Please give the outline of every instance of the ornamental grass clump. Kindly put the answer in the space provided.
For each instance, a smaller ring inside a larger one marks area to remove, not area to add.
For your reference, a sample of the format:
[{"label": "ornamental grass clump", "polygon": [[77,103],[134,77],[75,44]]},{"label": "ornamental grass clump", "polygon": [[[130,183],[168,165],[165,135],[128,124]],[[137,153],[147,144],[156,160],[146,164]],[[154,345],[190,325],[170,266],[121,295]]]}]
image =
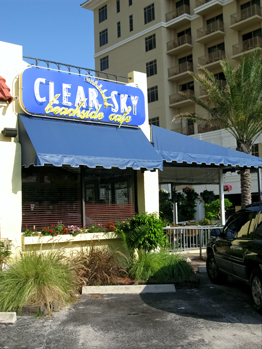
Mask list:
[{"label": "ornamental grass clump", "polygon": [[5,312],[15,311],[20,312],[24,305],[39,305],[40,309],[43,309],[45,313],[52,314],[53,307],[58,309],[74,301],[79,289],[80,283],[74,267],[65,258],[62,251],[52,250],[44,253],[35,251],[21,253],[20,256],[13,260],[4,271],[0,272],[0,311]]},{"label": "ornamental grass clump", "polygon": [[171,254],[164,250],[159,252],[141,253],[141,251],[138,255],[138,259],[134,259],[131,267],[129,273],[131,277],[141,281],[153,281],[158,283],[172,281],[179,281],[188,279],[192,275],[193,271],[191,265],[184,260],[179,253]]},{"label": "ornamental grass clump", "polygon": [[119,278],[126,277],[127,273],[125,268],[123,265],[127,260],[126,256],[119,251],[113,251],[110,247],[104,246],[97,246],[93,242],[89,248],[84,248],[77,252],[70,258],[71,262],[75,267],[78,277],[82,282],[82,286],[89,285],[87,286],[91,286],[117,284]]}]

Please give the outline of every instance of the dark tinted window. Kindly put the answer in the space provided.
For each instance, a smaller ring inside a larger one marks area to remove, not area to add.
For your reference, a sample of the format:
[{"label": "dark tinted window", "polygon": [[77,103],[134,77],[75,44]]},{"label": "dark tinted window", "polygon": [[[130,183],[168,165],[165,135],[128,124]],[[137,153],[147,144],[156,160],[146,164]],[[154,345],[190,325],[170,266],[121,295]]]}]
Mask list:
[{"label": "dark tinted window", "polygon": [[153,35],[149,35],[151,36],[145,38],[145,48],[146,52],[151,50],[155,48],[156,48],[156,37],[154,33]]},{"label": "dark tinted window", "polygon": [[152,4],[144,8],[144,24],[146,24],[154,20],[155,18],[154,4]]},{"label": "dark tinted window", "polygon": [[107,5],[104,6],[99,9],[99,23],[100,23],[107,19]]}]

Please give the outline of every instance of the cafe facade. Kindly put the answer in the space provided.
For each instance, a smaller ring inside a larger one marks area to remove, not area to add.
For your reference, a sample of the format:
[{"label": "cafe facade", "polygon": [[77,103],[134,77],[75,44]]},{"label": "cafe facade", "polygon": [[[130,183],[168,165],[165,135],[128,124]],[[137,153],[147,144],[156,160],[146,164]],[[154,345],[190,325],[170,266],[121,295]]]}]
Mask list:
[{"label": "cafe facade", "polygon": [[[162,170],[163,162],[150,142],[150,128],[148,122],[146,75],[142,73],[130,72],[128,84],[88,75],[78,74],[33,66],[24,61],[21,46],[0,42],[0,70],[2,94],[0,98],[1,129],[0,140],[1,166],[0,203],[0,237],[12,240],[14,246],[21,246],[21,234],[26,228],[40,232],[44,226],[61,223],[86,228],[93,224],[104,226],[109,222],[123,221],[138,213],[159,211],[158,196],[159,187],[158,178],[158,170]],[[8,93],[12,99],[7,100]]]}]

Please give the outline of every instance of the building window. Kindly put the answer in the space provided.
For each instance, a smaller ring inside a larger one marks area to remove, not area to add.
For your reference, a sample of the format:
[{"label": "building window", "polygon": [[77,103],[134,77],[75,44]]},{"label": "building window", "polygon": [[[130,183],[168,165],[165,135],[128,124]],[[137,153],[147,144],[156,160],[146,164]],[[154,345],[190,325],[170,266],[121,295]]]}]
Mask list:
[{"label": "building window", "polygon": [[148,103],[150,103],[158,100],[158,86],[153,86],[155,87],[148,88]]},{"label": "building window", "polygon": [[179,65],[184,64],[186,64],[186,62],[190,62],[191,64],[193,62],[193,58],[192,55],[188,55],[188,56],[183,57],[178,60]]},{"label": "building window", "polygon": [[100,46],[102,46],[108,43],[108,30],[106,29],[102,31],[99,34],[100,42]]},{"label": "building window", "polygon": [[144,24],[146,24],[154,20],[155,18],[154,3],[144,8]]},{"label": "building window", "polygon": [[160,126],[159,119],[159,117],[153,117],[155,118],[150,118],[149,121],[149,125],[151,125]]},{"label": "building window", "polygon": [[194,81],[189,82],[184,84],[179,85],[179,91],[181,92],[190,90],[194,90]]},{"label": "building window", "polygon": [[146,64],[146,71],[147,77],[149,77],[157,74],[157,62],[158,61],[155,60],[151,61],[147,63]]},{"label": "building window", "polygon": [[255,156],[259,157],[259,145],[258,144],[254,144],[253,146],[252,144],[252,155]]},{"label": "building window", "polygon": [[116,5],[117,13],[121,12],[120,11],[120,0],[116,0]]},{"label": "building window", "polygon": [[103,71],[109,68],[109,60],[108,56],[101,58],[100,61],[100,71]]},{"label": "building window", "polygon": [[213,46],[208,48],[208,54],[211,54],[215,52],[222,51],[224,52],[225,50],[224,43],[219,43],[221,44],[215,45]]},{"label": "building window", "polygon": [[99,23],[100,23],[106,20],[107,18],[107,5],[104,6],[99,9]]},{"label": "building window", "polygon": [[133,5],[132,4],[132,0],[129,0],[129,6]]},{"label": "building window", "polygon": [[145,51],[147,52],[151,50],[156,48],[156,39],[155,34],[154,34],[150,36],[145,38]]},{"label": "building window", "polygon": [[133,31],[133,15],[130,15],[129,18],[129,26],[130,32]]},{"label": "building window", "polygon": [[117,36],[118,38],[121,37],[121,23],[119,22],[117,22]]}]

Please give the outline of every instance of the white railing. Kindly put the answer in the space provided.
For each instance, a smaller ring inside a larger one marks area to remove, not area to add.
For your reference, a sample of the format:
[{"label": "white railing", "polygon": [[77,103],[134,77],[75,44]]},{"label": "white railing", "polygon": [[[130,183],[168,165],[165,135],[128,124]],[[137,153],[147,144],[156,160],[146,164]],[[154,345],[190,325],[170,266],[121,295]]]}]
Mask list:
[{"label": "white railing", "polygon": [[211,230],[215,228],[218,229],[223,227],[220,226],[208,225],[202,226],[195,226],[191,225],[189,226],[178,226],[174,227],[168,226],[163,228],[166,233],[167,240],[170,250],[175,251],[183,251],[193,249],[200,249],[200,256],[202,256],[202,249],[206,247],[207,243],[210,238],[210,234]]}]

